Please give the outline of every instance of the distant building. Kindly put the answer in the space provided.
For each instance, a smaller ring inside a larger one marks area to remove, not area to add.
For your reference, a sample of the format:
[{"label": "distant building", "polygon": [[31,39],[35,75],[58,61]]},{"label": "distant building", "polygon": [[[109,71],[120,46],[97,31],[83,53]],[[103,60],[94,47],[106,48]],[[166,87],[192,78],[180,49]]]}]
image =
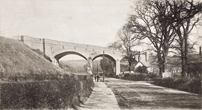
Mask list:
[{"label": "distant building", "polygon": [[190,76],[201,77],[202,71],[202,59],[201,46],[199,49],[199,54],[192,54],[188,55],[188,71],[190,74],[189,73]]},{"label": "distant building", "polygon": [[[199,53],[197,54],[189,54],[188,57],[188,66],[187,71],[189,74],[187,75],[194,76],[198,76],[200,77],[202,73],[202,59],[201,46],[199,49]],[[168,71],[171,72],[172,76],[181,76],[181,60],[180,56],[168,56],[167,67]],[[148,62],[145,62],[144,64],[142,60],[143,65],[148,63],[147,68],[148,66],[148,71],[154,73],[159,73],[158,65],[157,60],[157,58],[158,57],[150,55],[152,56],[149,56]]]}]

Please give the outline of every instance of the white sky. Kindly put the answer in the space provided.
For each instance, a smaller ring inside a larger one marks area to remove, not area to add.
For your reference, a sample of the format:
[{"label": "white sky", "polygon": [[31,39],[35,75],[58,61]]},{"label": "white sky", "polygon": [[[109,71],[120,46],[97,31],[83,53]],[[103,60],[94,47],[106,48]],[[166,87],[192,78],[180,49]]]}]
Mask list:
[{"label": "white sky", "polygon": [[[0,36],[9,37],[24,35],[40,38],[45,38],[62,41],[80,43],[92,45],[102,46],[106,46],[110,43],[116,40],[117,33],[120,28],[127,22],[128,14],[130,14],[132,10],[131,8],[136,0],[0,0]],[[198,34],[202,35],[201,27],[192,34],[195,38],[199,40],[199,46],[202,40],[202,39],[198,37]],[[198,47],[196,47],[197,52],[198,51]]]},{"label": "white sky", "polygon": [[88,44],[102,46],[106,46],[110,43],[114,41],[116,37],[118,29],[119,29],[126,23],[128,15],[131,11],[131,6],[134,5],[133,0],[0,0],[0,35],[6,37],[11,37],[15,36],[24,35],[40,38],[46,38],[56,40],[71,42]]}]

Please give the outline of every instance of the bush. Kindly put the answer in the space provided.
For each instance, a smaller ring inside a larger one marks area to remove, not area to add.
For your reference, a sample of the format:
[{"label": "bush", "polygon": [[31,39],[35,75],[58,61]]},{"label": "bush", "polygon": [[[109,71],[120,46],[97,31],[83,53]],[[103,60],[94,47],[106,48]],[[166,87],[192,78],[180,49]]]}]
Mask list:
[{"label": "bush", "polygon": [[25,82],[4,83],[1,83],[1,109],[40,109],[44,108],[53,109],[57,109],[70,107],[73,105],[77,105],[81,102],[81,98],[83,97],[87,97],[91,94],[94,84],[91,76],[74,76],[76,75],[69,76],[65,75],[63,79],[47,81],[43,81]]},{"label": "bush", "polygon": [[201,82],[200,78],[189,79],[185,78],[165,78],[163,79],[156,79],[154,82],[154,84],[161,86],[166,87],[172,88],[180,90],[194,93],[199,94],[201,94]]},{"label": "bush", "polygon": [[145,79],[144,75],[139,74],[141,75],[133,74],[129,74],[127,73],[123,75],[125,76],[121,79],[131,80],[136,81],[141,81],[145,80]]},{"label": "bush", "polygon": [[188,91],[194,93],[201,94],[201,79],[199,78],[196,79],[195,77],[194,79],[192,79],[187,83]]},{"label": "bush", "polygon": [[145,80],[148,81],[153,81],[159,78],[161,76],[157,76],[159,75],[152,73],[147,74],[145,76]]},{"label": "bush", "polygon": [[143,65],[144,66],[140,66],[135,69],[136,72],[143,73],[148,73],[147,68],[147,67]]},{"label": "bush", "polygon": [[160,76],[158,76],[155,74],[132,74],[126,73],[125,72],[124,77],[121,78],[123,79],[137,81],[151,81],[156,79]]}]

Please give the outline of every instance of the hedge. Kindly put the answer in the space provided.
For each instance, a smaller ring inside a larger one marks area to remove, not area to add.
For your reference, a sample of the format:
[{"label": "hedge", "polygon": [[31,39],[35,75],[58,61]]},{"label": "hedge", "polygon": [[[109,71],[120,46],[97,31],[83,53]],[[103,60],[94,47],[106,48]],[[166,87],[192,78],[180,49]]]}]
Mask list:
[{"label": "hedge", "polygon": [[187,79],[189,78],[166,78],[162,79],[156,79],[154,82],[154,84],[165,87],[173,88],[176,89],[189,92],[199,94],[201,94],[201,79],[199,78]]},{"label": "hedge", "polygon": [[123,77],[122,78],[122,79],[136,81],[147,81],[154,80],[155,79],[159,77],[155,74],[150,74],[152,73],[148,74],[131,74],[125,73]]},{"label": "hedge", "polygon": [[1,83],[1,109],[44,109],[42,108],[55,109],[68,108],[73,106],[78,105],[83,101],[82,99],[86,97],[89,97],[91,93],[94,86],[93,80],[91,76],[79,75],[81,76],[72,75],[71,77],[61,78],[60,80],[40,81],[20,82],[13,82]]}]

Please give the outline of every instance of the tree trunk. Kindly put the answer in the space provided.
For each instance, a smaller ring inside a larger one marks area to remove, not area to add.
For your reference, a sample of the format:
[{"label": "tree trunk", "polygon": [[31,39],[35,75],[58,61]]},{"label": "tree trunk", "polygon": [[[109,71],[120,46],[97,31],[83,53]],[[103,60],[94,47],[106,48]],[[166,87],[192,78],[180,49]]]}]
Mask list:
[{"label": "tree trunk", "polygon": [[131,73],[131,66],[132,62],[130,60],[128,61],[129,65],[129,69],[128,67],[129,73]]},{"label": "tree trunk", "polygon": [[159,75],[161,78],[162,76],[163,70],[162,59],[161,55],[160,50],[156,50],[159,51],[157,53],[158,61]]},{"label": "tree trunk", "polygon": [[181,65],[181,69],[182,69],[181,73],[181,77],[183,77],[184,79],[185,75],[185,70],[186,72],[185,67],[186,67],[185,58],[185,39],[183,39],[181,46],[181,61],[182,59]]},{"label": "tree trunk", "polygon": [[184,32],[185,30],[184,34],[184,38],[182,39],[181,50],[181,56],[182,64],[181,62],[182,65],[181,66],[182,70],[181,75],[183,78],[187,75],[187,71],[188,59],[187,54],[188,56],[188,42],[187,44],[188,32],[187,34],[185,29]]},{"label": "tree trunk", "polygon": [[184,35],[185,41],[185,47],[184,51],[185,49],[184,54],[184,61],[185,59],[184,63],[185,61],[184,69],[184,73],[185,77],[187,74],[188,60],[188,55],[187,57],[188,53],[188,47],[187,38],[188,34],[187,33]]}]

